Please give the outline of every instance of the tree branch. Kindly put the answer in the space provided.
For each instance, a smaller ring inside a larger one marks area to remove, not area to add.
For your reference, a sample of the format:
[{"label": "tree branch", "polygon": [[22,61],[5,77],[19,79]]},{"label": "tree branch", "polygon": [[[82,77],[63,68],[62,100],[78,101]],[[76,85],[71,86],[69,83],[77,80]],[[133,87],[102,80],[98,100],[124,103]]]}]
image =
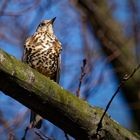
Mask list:
[{"label": "tree branch", "polygon": [[[124,33],[121,26],[113,18],[107,2],[106,0],[102,0],[102,3],[98,0],[78,0],[76,4],[77,8],[81,10],[84,14],[90,23],[91,23],[92,33],[94,32],[95,35],[99,41],[102,47],[103,52],[107,55],[107,62],[111,62],[113,66],[114,70],[120,81],[124,74],[125,73],[131,73],[131,71],[138,63],[135,56],[134,49],[134,42],[133,38],[127,38]],[[132,105],[136,104],[136,106],[140,106],[140,99],[138,98],[140,89],[140,78],[140,73],[137,73],[137,76],[130,81],[122,87],[122,91],[124,92],[124,96],[125,96],[131,109],[132,109],[135,119],[136,123],[139,127],[140,129],[140,110],[138,109],[133,109]]]},{"label": "tree branch", "polygon": [[86,102],[78,98],[69,92],[63,89],[57,84],[28,66],[28,65],[24,64],[17,60],[12,56],[9,55],[1,50],[0,51],[0,87],[1,91],[15,99],[29,108],[35,111],[35,112],[59,127],[77,139],[84,139],[88,140],[93,139],[102,139],[100,138],[115,140],[119,139],[120,140],[127,139],[136,140],[140,139],[140,136],[129,131],[122,127],[117,123],[108,117],[106,114],[102,123],[103,124],[102,128],[103,128],[100,132],[100,137],[96,135],[96,131],[97,125],[104,111],[96,107],[92,107]]}]

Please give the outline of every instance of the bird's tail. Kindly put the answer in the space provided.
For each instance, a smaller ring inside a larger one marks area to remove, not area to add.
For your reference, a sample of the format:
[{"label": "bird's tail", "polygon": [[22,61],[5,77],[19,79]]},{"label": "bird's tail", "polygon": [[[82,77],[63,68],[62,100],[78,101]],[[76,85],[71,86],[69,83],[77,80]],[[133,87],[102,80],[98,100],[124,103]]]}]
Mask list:
[{"label": "bird's tail", "polygon": [[40,129],[42,124],[43,118],[39,115],[32,111],[31,110],[30,121],[30,128],[35,128]]}]

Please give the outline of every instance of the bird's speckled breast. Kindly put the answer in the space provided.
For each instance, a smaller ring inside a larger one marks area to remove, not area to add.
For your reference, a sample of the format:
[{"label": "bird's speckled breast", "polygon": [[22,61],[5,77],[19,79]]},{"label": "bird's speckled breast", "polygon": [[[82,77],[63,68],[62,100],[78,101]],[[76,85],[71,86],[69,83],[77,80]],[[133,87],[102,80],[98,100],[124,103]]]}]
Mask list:
[{"label": "bird's speckled breast", "polygon": [[55,36],[50,36],[47,34],[37,34],[34,36],[30,39],[30,38],[26,41],[25,48],[24,58],[23,58],[26,63],[28,63],[31,67],[36,69],[36,70],[50,78],[53,77],[53,76],[57,70],[58,66],[58,60],[60,56],[61,49],[61,45],[58,40],[57,40]]}]

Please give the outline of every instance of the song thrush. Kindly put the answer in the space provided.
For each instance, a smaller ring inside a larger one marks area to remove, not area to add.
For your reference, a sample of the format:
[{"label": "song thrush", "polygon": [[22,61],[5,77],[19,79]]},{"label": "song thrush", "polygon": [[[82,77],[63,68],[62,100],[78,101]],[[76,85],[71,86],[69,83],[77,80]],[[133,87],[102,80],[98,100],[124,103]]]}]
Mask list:
[{"label": "song thrush", "polygon": [[[60,68],[60,62],[61,54],[60,54],[62,49],[61,44],[58,40],[53,31],[53,24],[55,20],[55,18],[54,18],[50,20],[45,20],[41,22],[38,26],[36,31],[32,36],[28,37],[26,41],[25,40],[25,45],[23,58],[23,62],[26,62],[27,64],[41,73],[46,76],[58,83],[59,82]],[[42,123],[42,117],[31,111],[30,123],[30,127],[32,128],[37,127],[35,128],[40,128]]]}]

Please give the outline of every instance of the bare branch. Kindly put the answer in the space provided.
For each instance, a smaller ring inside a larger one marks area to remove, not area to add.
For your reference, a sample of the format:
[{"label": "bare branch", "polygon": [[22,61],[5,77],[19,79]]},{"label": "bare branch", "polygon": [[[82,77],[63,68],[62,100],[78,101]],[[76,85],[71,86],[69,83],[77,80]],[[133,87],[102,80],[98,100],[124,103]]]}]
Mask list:
[{"label": "bare branch", "polygon": [[[89,140],[94,139],[96,133],[96,129],[99,121],[103,112],[103,110],[96,107],[92,107],[86,102],[78,98],[69,92],[61,88],[58,84],[29,67],[28,65],[24,64],[17,60],[12,56],[9,55],[1,50],[0,51],[0,89],[6,94],[17,100],[31,109],[44,118],[52,122],[59,127],[72,136],[77,139],[84,139]],[[140,136],[130,132],[108,117],[108,115],[105,115],[104,120],[102,125],[104,129],[101,133],[101,138],[112,139],[117,140],[130,139],[139,140]]]},{"label": "bare branch", "polygon": [[108,103],[104,112],[98,124],[97,131],[98,134],[98,130],[99,132],[102,127],[102,123],[103,119],[111,104],[113,100],[121,88],[125,83],[125,82],[131,78],[132,76],[133,78],[133,76],[140,67],[140,63],[133,71],[130,75],[125,75],[121,81],[117,89]]},{"label": "bare branch", "polygon": [[80,92],[82,81],[86,73],[85,72],[85,68],[87,61],[86,63],[86,59],[84,59],[83,62],[83,66],[81,68],[81,73],[79,81],[79,85],[77,90],[76,93],[77,97],[80,97]]},{"label": "bare branch", "polygon": [[26,7],[26,8],[19,11],[14,12],[10,11],[4,11],[0,13],[1,16],[18,16],[24,14],[26,13],[24,12],[28,12],[31,11],[37,7],[40,2],[40,0],[35,0],[34,3],[31,3],[33,4],[28,7]]},{"label": "bare branch", "polygon": [[[124,75],[124,73],[131,73],[131,71],[137,64],[136,55],[136,53],[138,57],[139,51],[140,53],[138,46],[135,54],[134,51],[134,45],[135,47],[134,40],[134,34],[131,39],[130,37],[130,33],[127,37],[126,35],[123,31],[124,29],[117,22],[113,17],[108,3],[106,0],[102,0],[102,3],[98,0],[78,0],[73,4],[78,10],[79,8],[81,13],[82,11],[90,23],[90,29],[91,33],[95,35],[96,39],[100,42],[101,47],[103,51],[109,59],[109,61],[113,67],[113,69],[119,80],[123,80],[121,79]],[[140,99],[138,98],[140,89],[140,86],[136,86],[140,84],[140,72],[137,77],[126,84],[122,87],[122,92],[123,92],[128,104],[132,110],[132,111],[134,118],[133,120],[137,126],[138,127],[140,127],[140,110],[136,110],[132,108],[131,104],[137,103],[140,102]],[[130,24],[134,20],[131,20]],[[129,29],[131,28],[130,26]]]},{"label": "bare branch", "polygon": [[41,140],[47,140],[45,139],[50,140],[56,140],[53,138],[51,138],[42,133],[40,130],[35,130],[37,131],[34,131],[36,135],[38,135]]},{"label": "bare branch", "polygon": [[25,140],[27,133],[29,129],[29,127],[26,127],[25,131],[24,132],[24,136],[23,134],[22,140]]}]

